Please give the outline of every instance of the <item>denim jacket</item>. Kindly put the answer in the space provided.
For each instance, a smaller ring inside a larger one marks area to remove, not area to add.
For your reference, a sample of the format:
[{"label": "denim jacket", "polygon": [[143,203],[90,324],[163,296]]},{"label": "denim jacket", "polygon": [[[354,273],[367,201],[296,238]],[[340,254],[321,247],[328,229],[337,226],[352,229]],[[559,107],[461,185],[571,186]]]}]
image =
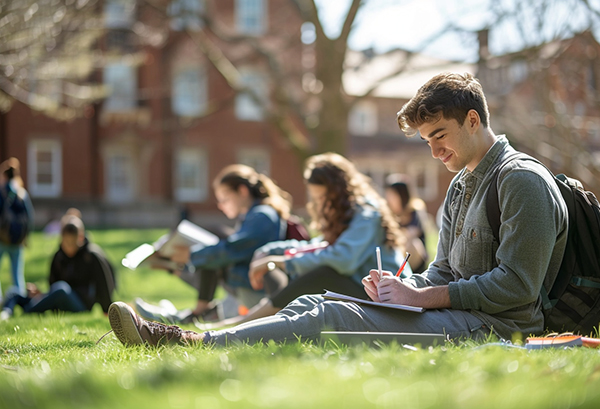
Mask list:
[{"label": "denim jacket", "polygon": [[[396,272],[403,260],[404,254],[384,244],[384,231],[381,225],[381,214],[373,205],[355,205],[354,214],[347,229],[343,231],[335,242],[327,247],[310,253],[300,253],[286,261],[286,272],[292,278],[305,274],[320,266],[329,266],[342,275],[351,276],[354,281],[360,283],[362,278],[367,275],[370,269],[377,268],[376,253],[376,246],[381,247],[382,269]],[[288,240],[270,243],[262,247],[257,251],[270,255],[282,255],[286,249],[299,248],[305,245],[322,241],[322,236],[309,241]],[[402,276],[407,277],[412,273],[408,264]]]},{"label": "denim jacket", "polygon": [[200,268],[212,269],[230,266],[227,275],[227,283],[234,287],[244,287],[251,288],[248,276],[250,262],[255,250],[267,243],[284,238],[286,225],[272,206],[255,203],[246,214],[238,222],[239,226],[234,233],[225,239],[220,240],[216,245],[206,247],[191,254],[190,260],[193,265]]},{"label": "denim jacket", "polygon": [[535,334],[543,331],[543,318],[540,293],[543,284],[549,290],[549,285],[556,276],[562,259],[567,237],[568,219],[566,206],[551,174],[541,164],[528,160],[514,160],[501,171],[498,180],[499,205],[501,210],[500,243],[496,242],[487,219],[486,204],[486,195],[495,169],[503,163],[507,155],[514,151],[505,136],[498,136],[497,140],[474,170],[469,173],[465,168],[454,178],[448,190],[443,209],[443,221],[436,258],[425,273],[411,276],[413,283],[420,287],[431,285],[448,285],[452,309],[468,310],[503,338],[511,339],[512,333]]}]

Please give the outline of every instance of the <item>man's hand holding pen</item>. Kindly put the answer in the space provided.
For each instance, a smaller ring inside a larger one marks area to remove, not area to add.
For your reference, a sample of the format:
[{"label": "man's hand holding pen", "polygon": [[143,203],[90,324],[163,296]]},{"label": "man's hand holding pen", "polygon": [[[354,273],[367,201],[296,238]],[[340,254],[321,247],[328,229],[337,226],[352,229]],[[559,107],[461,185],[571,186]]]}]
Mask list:
[{"label": "man's hand holding pen", "polygon": [[361,279],[367,294],[373,301],[394,304],[400,304],[418,306],[418,289],[410,285],[403,282],[401,278],[397,277],[391,272],[383,270],[382,273],[383,278],[379,280],[379,273],[378,269],[371,269],[368,276]]}]

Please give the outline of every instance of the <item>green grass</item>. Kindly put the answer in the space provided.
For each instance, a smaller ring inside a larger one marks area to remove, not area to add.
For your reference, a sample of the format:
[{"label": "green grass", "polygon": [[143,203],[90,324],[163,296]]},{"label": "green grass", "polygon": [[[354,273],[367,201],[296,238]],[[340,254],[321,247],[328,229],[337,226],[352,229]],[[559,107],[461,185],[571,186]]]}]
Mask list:
[{"label": "green grass", "polygon": [[[405,408],[597,408],[600,404],[600,352],[592,349],[548,350],[530,351],[493,345],[464,344],[414,350],[392,345],[375,348],[328,345],[322,346],[296,342],[280,345],[275,344],[221,348],[192,347],[124,348],[111,333],[96,345],[97,340],[111,328],[100,308],[89,313],[67,314],[18,315],[6,322],[0,322],[0,408],[166,408],[306,408],[321,407],[344,408],[396,407]],[[131,301],[137,295],[156,301],[164,297],[173,299],[178,306],[189,306],[195,299],[194,291],[165,273],[143,270],[132,272],[120,267],[118,300]],[[123,255],[138,244],[156,239],[164,230],[138,231],[109,230],[92,232],[93,239],[104,247],[113,263],[118,266]],[[48,238],[36,232],[26,252],[27,279],[44,286],[49,260],[57,245],[57,238]],[[4,289],[9,284],[8,265],[4,261],[0,277]]]}]

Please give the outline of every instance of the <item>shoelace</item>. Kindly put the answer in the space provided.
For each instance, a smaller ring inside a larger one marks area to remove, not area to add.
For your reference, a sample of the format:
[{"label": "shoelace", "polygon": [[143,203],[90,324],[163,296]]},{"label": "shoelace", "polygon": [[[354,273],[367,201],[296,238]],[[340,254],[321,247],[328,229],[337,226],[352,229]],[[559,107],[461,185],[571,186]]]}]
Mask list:
[{"label": "shoelace", "polygon": [[168,341],[173,338],[180,338],[182,334],[183,330],[179,327],[175,325],[169,326],[155,322],[150,321],[146,321],[146,324],[151,334],[158,336],[160,338],[166,337]]},{"label": "shoelace", "polygon": [[96,343],[97,346],[99,343],[104,337],[114,331],[112,330],[110,330],[100,337]]}]

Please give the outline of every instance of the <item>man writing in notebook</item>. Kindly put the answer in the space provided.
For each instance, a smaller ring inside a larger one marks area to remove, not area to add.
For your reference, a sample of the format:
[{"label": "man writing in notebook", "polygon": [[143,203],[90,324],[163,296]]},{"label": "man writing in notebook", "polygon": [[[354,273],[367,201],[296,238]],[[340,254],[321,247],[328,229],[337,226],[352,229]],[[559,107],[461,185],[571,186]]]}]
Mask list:
[{"label": "man writing in notebook", "polygon": [[235,328],[199,334],[141,320],[125,303],[114,303],[108,313],[111,325],[119,339],[126,345],[147,343],[153,345],[166,342],[203,342],[223,345],[232,341],[278,341],[319,338],[321,330],[426,333],[445,333],[451,338],[480,338],[492,333],[509,340],[513,333],[534,334],[544,331],[540,292],[543,285],[548,289],[558,270],[567,238],[567,209],[550,173],[534,161],[514,160],[501,170],[498,180],[498,193],[501,211],[500,242],[495,241],[486,216],[485,196],[494,172],[514,150],[504,136],[496,136],[490,126],[487,104],[480,83],[470,75],[440,74],[426,83],[398,114],[399,125],[406,132],[418,133],[430,147],[433,157],[442,161],[451,172],[458,172],[447,192],[436,258],[424,273],[401,280],[388,271],[380,281],[377,269],[372,271],[363,281],[367,293],[374,301],[423,307],[428,310],[419,313],[327,300],[315,295],[301,296],[276,315],[250,322]]}]

